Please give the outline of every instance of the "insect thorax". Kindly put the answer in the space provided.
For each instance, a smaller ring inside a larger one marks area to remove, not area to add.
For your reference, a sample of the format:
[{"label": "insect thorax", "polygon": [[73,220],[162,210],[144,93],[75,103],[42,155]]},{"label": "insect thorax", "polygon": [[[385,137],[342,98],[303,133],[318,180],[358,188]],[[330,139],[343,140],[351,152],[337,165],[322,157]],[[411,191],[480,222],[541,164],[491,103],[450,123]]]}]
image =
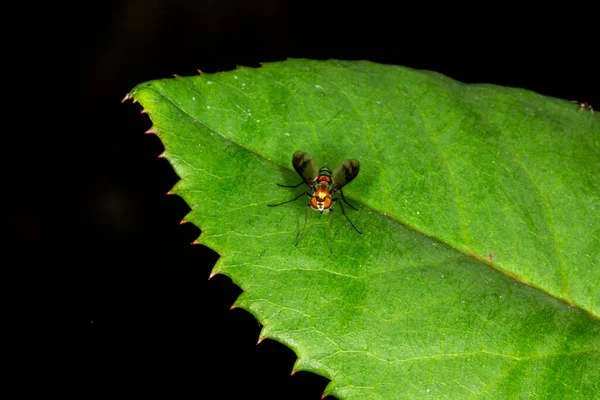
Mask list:
[{"label": "insect thorax", "polygon": [[314,182],[314,186],[317,187],[322,186],[324,182],[330,190],[332,185],[331,171],[328,167],[323,167],[319,172],[318,176],[315,178]]},{"label": "insect thorax", "polygon": [[331,177],[332,173],[332,171],[327,167],[322,167],[319,171],[319,176],[324,175],[330,177]]}]

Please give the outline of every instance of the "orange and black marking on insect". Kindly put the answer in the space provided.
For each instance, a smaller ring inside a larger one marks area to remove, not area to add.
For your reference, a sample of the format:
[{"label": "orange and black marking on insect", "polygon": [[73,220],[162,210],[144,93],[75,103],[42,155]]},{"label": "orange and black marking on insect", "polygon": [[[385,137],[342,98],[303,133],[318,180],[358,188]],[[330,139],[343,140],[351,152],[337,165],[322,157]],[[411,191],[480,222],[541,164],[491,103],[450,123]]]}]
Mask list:
[{"label": "orange and black marking on insect", "polygon": [[[304,196],[309,197],[309,202],[306,206],[306,213],[304,225],[296,241],[297,245],[305,229],[308,218],[308,210],[309,206],[313,209],[320,212],[330,212],[330,216],[328,236],[328,240],[330,251],[332,254],[331,235],[331,226],[333,215],[333,203],[341,200],[356,211],[358,209],[347,202],[343,194],[342,188],[353,180],[358,175],[360,167],[359,161],[355,159],[349,159],[345,160],[332,171],[327,167],[323,167],[318,170],[316,164],[311,155],[305,152],[299,150],[294,153],[292,160],[292,164],[295,170],[303,180],[297,185],[290,186],[278,184],[278,186],[296,188],[305,183],[311,189],[312,193],[306,192],[301,193],[296,197],[292,199],[281,203],[267,205],[273,207],[293,202]],[[339,202],[342,212],[353,228],[360,234],[362,234],[354,225],[345,212],[342,202]],[[333,195],[339,191],[341,197],[334,198]]]}]

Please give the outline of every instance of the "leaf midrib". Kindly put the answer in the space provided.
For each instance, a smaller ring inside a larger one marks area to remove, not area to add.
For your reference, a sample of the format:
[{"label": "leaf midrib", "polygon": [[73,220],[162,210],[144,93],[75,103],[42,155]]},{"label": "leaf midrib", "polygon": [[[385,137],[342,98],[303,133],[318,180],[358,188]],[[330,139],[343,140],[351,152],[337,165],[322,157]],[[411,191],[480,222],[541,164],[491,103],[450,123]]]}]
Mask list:
[{"label": "leaf midrib", "polygon": [[[568,306],[581,311],[588,315],[596,321],[600,321],[600,317],[596,317],[590,310],[583,309],[576,305],[568,303],[565,299],[560,298],[539,287],[531,285],[522,281],[513,273],[503,269],[483,258],[473,253],[468,254],[436,236],[423,232],[416,228],[393,217],[388,213],[382,212],[351,196],[347,196],[363,207],[379,214],[406,229],[434,240],[464,256],[475,259],[481,263],[502,273],[518,283],[526,285],[542,293],[563,303]],[[163,93],[151,86],[146,86],[144,89],[153,91],[163,98],[189,118],[220,137],[221,138],[270,163],[293,172],[289,167],[280,164],[268,158],[225,136],[214,129],[204,122],[199,120],[190,114],[174,101]],[[130,95],[135,98],[135,92]],[[172,156],[168,153],[167,157]],[[158,134],[162,128],[159,128]],[[563,272],[561,269],[561,278]],[[175,157],[181,158],[176,155]]]}]

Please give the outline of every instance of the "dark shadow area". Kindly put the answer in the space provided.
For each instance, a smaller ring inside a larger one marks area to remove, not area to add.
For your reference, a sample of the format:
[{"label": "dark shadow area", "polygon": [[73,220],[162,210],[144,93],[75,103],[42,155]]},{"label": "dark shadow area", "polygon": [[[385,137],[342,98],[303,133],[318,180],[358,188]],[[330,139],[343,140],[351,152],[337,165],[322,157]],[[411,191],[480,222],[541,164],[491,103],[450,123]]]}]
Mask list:
[{"label": "dark shadow area", "polygon": [[[15,206],[14,226],[22,262],[43,265],[64,294],[68,321],[78,325],[75,343],[67,344],[76,354],[74,378],[84,394],[166,395],[172,399],[184,394],[199,398],[319,399],[329,380],[309,373],[290,374],[296,358],[291,350],[269,339],[256,346],[261,326],[244,310],[229,310],[241,290],[226,277],[207,278],[219,255],[202,245],[190,245],[201,233],[197,227],[179,223],[190,209],[179,197],[166,195],[178,178],[166,160],[157,158],[164,148],[156,136],[143,134],[151,125],[132,102],[121,103],[122,97],[138,83],[177,75],[186,76],[234,69],[236,65],[257,66],[262,62],[283,60],[287,57],[325,59],[362,59],[436,71],[461,81],[514,86],[565,99],[587,101],[600,110],[597,45],[592,39],[592,11],[573,3],[572,15],[562,11],[553,17],[542,14],[524,15],[522,10],[466,11],[433,15],[433,4],[422,10],[376,2],[327,8],[322,4],[295,6],[273,0],[153,1],[129,0],[95,3],[78,9],[52,10],[50,15],[41,15],[49,29],[37,32],[41,41],[50,32],[42,54],[34,54],[40,69],[34,76],[43,76],[43,65],[60,70],[57,89],[40,79],[39,85],[50,85],[39,98],[61,109],[43,123],[56,130],[39,139],[45,158],[35,185],[51,195],[42,200],[38,194],[21,197]],[[16,173],[9,177],[18,193],[31,193],[30,181],[20,181]],[[56,162],[62,171],[50,175],[45,169]],[[60,93],[56,100],[47,93]]]}]

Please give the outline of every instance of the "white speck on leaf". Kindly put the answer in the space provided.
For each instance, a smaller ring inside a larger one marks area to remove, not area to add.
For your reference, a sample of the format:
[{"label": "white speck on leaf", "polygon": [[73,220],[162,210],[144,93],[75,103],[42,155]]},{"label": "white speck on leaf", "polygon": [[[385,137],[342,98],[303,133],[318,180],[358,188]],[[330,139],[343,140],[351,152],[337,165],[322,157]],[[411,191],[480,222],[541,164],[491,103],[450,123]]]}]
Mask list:
[{"label": "white speck on leaf", "polygon": [[285,132],[284,134],[289,137],[291,135],[289,133]]}]

